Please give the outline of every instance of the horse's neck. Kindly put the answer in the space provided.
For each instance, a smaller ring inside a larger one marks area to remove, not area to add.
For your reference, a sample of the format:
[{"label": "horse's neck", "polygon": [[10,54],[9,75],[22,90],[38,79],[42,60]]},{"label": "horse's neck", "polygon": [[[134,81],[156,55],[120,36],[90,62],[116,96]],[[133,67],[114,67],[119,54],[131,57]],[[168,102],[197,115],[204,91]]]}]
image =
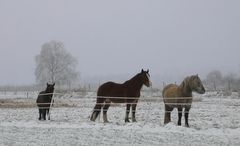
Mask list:
[{"label": "horse's neck", "polygon": [[143,85],[143,84],[140,80],[139,78],[141,78],[137,75],[135,76],[129,80],[124,83],[127,87],[128,85],[128,88],[135,89],[135,90],[139,90],[140,91]]},{"label": "horse's neck", "polygon": [[188,80],[190,79],[186,78],[180,85],[179,87],[182,92],[184,96],[188,97],[192,97],[192,90],[189,84],[189,81]]},{"label": "horse's neck", "polygon": [[46,95],[51,95],[52,96],[53,95],[53,91],[48,91],[46,90],[44,91]]}]

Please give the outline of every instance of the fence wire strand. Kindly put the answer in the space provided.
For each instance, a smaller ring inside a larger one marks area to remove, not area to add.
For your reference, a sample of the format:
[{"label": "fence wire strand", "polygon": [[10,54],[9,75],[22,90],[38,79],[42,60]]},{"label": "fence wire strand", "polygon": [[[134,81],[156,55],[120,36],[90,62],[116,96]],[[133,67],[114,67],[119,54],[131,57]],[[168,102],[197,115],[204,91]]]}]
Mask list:
[{"label": "fence wire strand", "polygon": [[[84,96],[77,99],[89,99],[94,100],[99,99],[122,100],[122,102],[116,102],[98,103],[94,102],[94,105],[99,105],[103,106],[107,104],[111,106],[113,105],[122,104],[127,104],[134,105],[139,103],[140,102],[145,102],[143,101],[152,102],[162,102],[168,105],[182,105],[186,106],[187,105],[191,105],[191,103],[181,103],[181,101],[187,100],[189,99],[194,101],[194,99],[199,98],[201,99],[201,97],[169,97],[167,98],[168,102],[166,101],[164,102],[165,99],[163,97],[159,96],[143,97],[145,96],[135,97],[119,97],[121,96],[114,97],[104,96],[100,96],[94,95],[96,96]],[[75,97],[80,96],[82,95],[76,95],[81,93],[82,92],[64,93],[59,93],[55,92],[53,93],[36,94],[35,93],[36,97],[42,95],[52,95],[52,100],[56,100],[54,102],[46,103],[37,103],[25,104],[28,106],[35,106],[39,105],[39,108],[45,108],[50,105],[51,107],[49,108],[54,108],[58,105],[61,105],[57,103],[56,104],[57,99],[61,97],[62,96],[75,96]],[[180,103],[175,103],[175,99],[176,100],[180,101]],[[0,107],[2,106],[3,108],[4,102]],[[135,102],[130,102],[133,100]],[[87,103],[82,103],[85,104]],[[139,101],[136,101],[137,100]]]}]

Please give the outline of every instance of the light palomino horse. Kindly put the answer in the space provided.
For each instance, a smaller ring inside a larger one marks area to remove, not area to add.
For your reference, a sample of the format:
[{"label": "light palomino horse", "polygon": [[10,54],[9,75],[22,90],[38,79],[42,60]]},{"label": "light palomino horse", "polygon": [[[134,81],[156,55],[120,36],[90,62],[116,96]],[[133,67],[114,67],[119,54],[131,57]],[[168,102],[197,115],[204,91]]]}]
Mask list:
[{"label": "light palomino horse", "polygon": [[185,108],[184,112],[185,122],[185,126],[188,127],[189,127],[188,119],[189,113],[190,107],[191,109],[192,99],[192,92],[194,91],[200,94],[204,94],[205,92],[204,86],[203,85],[198,75],[191,75],[193,76],[186,77],[179,86],[174,84],[170,84],[166,86],[163,90],[162,95],[163,95],[163,99],[165,106],[165,111],[164,124],[166,124],[170,122],[171,120],[171,111],[175,108],[179,109],[178,110],[178,125],[181,125],[182,112],[183,108]]}]

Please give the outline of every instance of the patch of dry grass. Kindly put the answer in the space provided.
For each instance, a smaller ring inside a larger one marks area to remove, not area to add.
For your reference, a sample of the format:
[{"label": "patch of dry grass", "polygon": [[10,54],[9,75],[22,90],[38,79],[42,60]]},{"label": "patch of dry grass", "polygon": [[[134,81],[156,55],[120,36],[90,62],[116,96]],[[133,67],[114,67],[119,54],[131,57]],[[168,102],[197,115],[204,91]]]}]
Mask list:
[{"label": "patch of dry grass", "polygon": [[[37,107],[36,100],[34,99],[0,99],[0,108],[33,108]],[[75,107],[77,106],[77,102],[73,100],[58,99],[56,100],[55,101],[53,106],[56,108],[57,107]]]}]

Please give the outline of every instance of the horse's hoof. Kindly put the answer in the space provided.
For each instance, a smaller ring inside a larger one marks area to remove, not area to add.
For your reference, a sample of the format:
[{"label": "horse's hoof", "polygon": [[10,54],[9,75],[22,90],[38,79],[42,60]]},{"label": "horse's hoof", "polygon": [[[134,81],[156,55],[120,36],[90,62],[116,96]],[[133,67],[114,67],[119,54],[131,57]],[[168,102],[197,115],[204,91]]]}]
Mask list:
[{"label": "horse's hoof", "polygon": [[185,124],[185,127],[190,128],[189,124]]},{"label": "horse's hoof", "polygon": [[129,119],[125,119],[125,123],[129,123],[130,122]]},{"label": "horse's hoof", "polygon": [[90,121],[96,122],[95,121],[96,118],[95,118],[92,116],[91,115]]},{"label": "horse's hoof", "polygon": [[132,120],[132,122],[137,122],[136,118],[135,120]]},{"label": "horse's hoof", "polygon": [[164,125],[166,125],[170,122],[164,122]]}]

